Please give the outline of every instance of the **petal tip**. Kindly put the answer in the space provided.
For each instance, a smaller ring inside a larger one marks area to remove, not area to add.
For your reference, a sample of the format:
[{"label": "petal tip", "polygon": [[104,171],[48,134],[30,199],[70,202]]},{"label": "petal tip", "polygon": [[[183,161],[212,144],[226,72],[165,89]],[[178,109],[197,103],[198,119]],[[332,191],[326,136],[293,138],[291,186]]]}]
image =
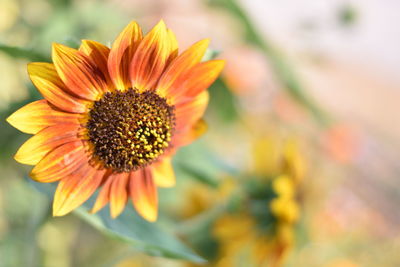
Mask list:
[{"label": "petal tip", "polygon": [[14,113],[12,114],[6,118],[6,122],[10,124],[11,126],[15,127],[14,124],[14,120],[15,122],[14,117]]},{"label": "petal tip", "polygon": [[57,61],[57,57],[55,56],[59,55],[59,54],[62,50],[63,49],[63,45],[58,43],[53,42],[52,44],[51,55],[52,53],[52,58],[53,62],[56,62]]},{"label": "petal tip", "polygon": [[116,219],[122,212],[122,210],[120,211],[115,211],[111,209],[110,211],[110,215],[112,219]]},{"label": "petal tip", "polygon": [[141,217],[150,222],[154,222],[157,220],[158,214],[157,205],[154,205],[147,202],[147,200],[137,199],[139,200],[134,200],[137,202],[135,203],[134,201],[134,206],[137,212]]},{"label": "petal tip", "polygon": [[29,175],[31,178],[33,180],[37,182],[40,182],[40,179],[35,170],[35,166],[30,172]]},{"label": "petal tip", "polygon": [[52,46],[52,52],[54,52],[61,49],[63,46],[63,45],[59,43],[53,42],[51,46]]},{"label": "petal tip", "polygon": [[60,205],[55,201],[53,201],[52,214],[53,217],[60,217],[65,215],[72,211],[71,210],[66,208],[61,205]]},{"label": "petal tip", "polygon": [[53,208],[52,216],[55,217],[59,217],[67,215],[70,211],[60,210],[54,210]]},{"label": "petal tip", "polygon": [[71,52],[76,50],[72,48],[59,43],[52,42],[52,54],[53,62],[55,62],[58,56],[62,56],[63,54],[68,55],[74,52]]},{"label": "petal tip", "polygon": [[208,47],[211,41],[210,38],[207,38],[203,39],[199,41],[198,40],[198,45],[199,45],[203,46]]},{"label": "petal tip", "polygon": [[167,27],[163,19],[161,19],[153,28],[150,32],[160,32],[167,33]]},{"label": "petal tip", "polygon": [[14,158],[14,160],[22,164],[28,164],[25,160],[24,162],[24,157],[21,156],[19,150],[18,150],[16,154],[15,154],[13,158]]},{"label": "petal tip", "polygon": [[216,68],[221,70],[225,67],[226,61],[221,59],[216,59],[218,60],[213,60],[215,64],[215,66]]},{"label": "petal tip", "polygon": [[27,65],[27,70],[29,74],[31,73],[33,69],[38,63],[39,62],[29,62]]},{"label": "petal tip", "polygon": [[150,211],[152,210],[147,210],[149,211],[143,212],[141,213],[142,217],[148,221],[150,222],[154,222],[156,221],[158,216],[157,211],[158,210]]},{"label": "petal tip", "polygon": [[166,23],[165,23],[164,19],[160,19],[158,23],[157,22],[156,26],[165,27],[166,27]]},{"label": "petal tip", "polygon": [[131,20],[133,21],[130,21],[128,25],[125,27],[139,27],[139,25],[135,20]]},{"label": "petal tip", "polygon": [[101,210],[105,205],[100,205],[96,200],[96,202],[92,208],[92,210],[91,208],[88,212],[91,214],[94,214]]}]

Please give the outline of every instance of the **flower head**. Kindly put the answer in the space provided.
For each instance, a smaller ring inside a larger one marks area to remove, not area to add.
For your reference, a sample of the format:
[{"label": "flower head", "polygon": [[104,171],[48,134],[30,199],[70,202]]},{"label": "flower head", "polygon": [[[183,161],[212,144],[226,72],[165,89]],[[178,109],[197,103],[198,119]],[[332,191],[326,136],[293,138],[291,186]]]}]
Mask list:
[{"label": "flower head", "polygon": [[120,34],[110,48],[94,41],[84,40],[78,50],[54,43],[52,53],[52,63],[29,63],[28,68],[29,77],[45,99],[23,106],[6,120],[19,130],[34,135],[16,152],[15,159],[21,163],[35,166],[31,172],[32,179],[46,183],[59,181],[53,204],[53,214],[58,217],[66,214],[82,204],[100,187],[100,192],[92,210],[96,212],[110,202],[111,217],[116,217],[122,212],[129,197],[139,214],[149,221],[157,219],[157,186],[168,187],[176,184],[170,158],[178,148],[191,142],[207,128],[201,118],[208,103],[208,94],[206,90],[221,72],[225,62],[219,60],[201,61],[209,42],[205,40],[198,42],[178,56],[178,44],[173,34],[161,20],[145,37],[136,22],[131,22]]}]

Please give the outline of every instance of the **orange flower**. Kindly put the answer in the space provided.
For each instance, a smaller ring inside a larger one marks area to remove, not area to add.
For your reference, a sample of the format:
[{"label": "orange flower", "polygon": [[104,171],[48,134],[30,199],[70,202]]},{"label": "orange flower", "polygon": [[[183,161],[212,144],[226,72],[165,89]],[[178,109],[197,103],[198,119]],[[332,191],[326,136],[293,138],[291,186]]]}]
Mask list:
[{"label": "orange flower", "polygon": [[78,50],[58,44],[53,44],[52,57],[53,63],[29,63],[28,70],[31,80],[45,99],[28,104],[11,115],[6,121],[23,132],[34,134],[16,153],[15,158],[18,162],[35,166],[30,175],[36,181],[46,183],[59,181],[53,204],[53,216],[65,215],[82,204],[101,186],[100,192],[91,212],[97,212],[110,201],[110,214],[114,219],[122,212],[129,197],[139,214],[149,221],[155,221],[157,217],[157,186],[170,187],[176,183],[171,163],[171,157],[179,147],[191,142],[204,132],[205,124],[201,119],[207,105],[209,96],[207,90],[222,70],[224,62],[220,60],[201,61],[210,41],[206,40],[198,42],[178,56],[177,42],[173,34],[161,20],[144,38],[140,26],[132,21],[117,38],[110,49],[95,41],[83,40]]}]

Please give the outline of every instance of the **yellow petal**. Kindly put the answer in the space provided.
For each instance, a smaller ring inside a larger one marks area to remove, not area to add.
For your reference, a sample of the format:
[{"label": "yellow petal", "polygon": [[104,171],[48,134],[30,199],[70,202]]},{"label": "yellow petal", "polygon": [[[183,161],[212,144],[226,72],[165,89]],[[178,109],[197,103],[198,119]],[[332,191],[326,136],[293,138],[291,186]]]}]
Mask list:
[{"label": "yellow petal", "polygon": [[48,127],[42,130],[34,136],[27,140],[19,149],[14,157],[16,161],[17,161],[23,164],[36,165],[46,154],[62,144],[68,143],[73,141],[77,141],[78,125],[72,124],[60,124]]},{"label": "yellow petal", "polygon": [[99,67],[95,65],[95,64],[91,59],[81,52],[75,49],[59,44],[53,44],[52,55],[53,62],[59,76],[69,90],[81,98],[89,100],[97,100],[101,96],[101,92],[108,91],[107,82]]},{"label": "yellow petal", "polygon": [[176,129],[179,133],[179,131],[185,131],[189,129],[203,116],[208,104],[209,98],[209,94],[207,91],[203,91],[203,92],[194,98],[191,99],[184,103],[175,106],[176,110]]},{"label": "yellow petal", "polygon": [[157,217],[157,209],[158,203],[157,192],[156,187],[154,183],[151,171],[146,168],[133,172],[131,172],[129,188],[130,195],[134,206],[137,212],[145,219],[151,222],[156,221]]},{"label": "yellow petal", "polygon": [[33,180],[44,183],[57,181],[72,174],[88,161],[85,151],[84,147],[81,141],[76,141],[61,145],[50,152],[34,167],[30,174]]},{"label": "yellow petal", "polygon": [[82,53],[89,57],[94,63],[101,71],[104,76],[106,81],[109,88],[107,89],[111,90],[115,89],[114,88],[113,84],[109,75],[108,68],[108,58],[110,53],[110,49],[106,46],[100,43],[94,41],[88,40],[82,40],[82,43],[79,49]]},{"label": "yellow petal", "polygon": [[95,213],[101,209],[109,202],[110,198],[110,191],[113,179],[109,179],[109,176],[104,178],[105,180],[105,182],[100,191],[97,198],[95,203],[91,211],[89,212],[94,213]]},{"label": "yellow petal", "polygon": [[30,78],[32,82],[43,96],[49,102],[58,108],[64,111],[74,113],[83,113],[87,111],[88,101],[81,99],[75,97],[68,93],[66,88],[64,84],[59,77],[57,73],[53,64],[47,63],[38,62],[28,63],[28,71]]},{"label": "yellow petal", "polygon": [[[110,213],[112,218],[115,218],[119,216],[122,212],[123,211],[127,201],[128,197],[127,191],[127,187],[129,179],[129,173],[118,173],[114,175],[112,175],[112,177],[113,181],[110,190]],[[109,180],[111,177],[110,175]]]},{"label": "yellow petal", "polygon": [[169,43],[169,57],[167,61],[170,62],[177,57],[178,53],[178,49],[179,49],[178,43],[175,35],[172,30],[168,29],[167,30],[167,35]]},{"label": "yellow petal", "polygon": [[167,157],[151,165],[152,173],[154,180],[155,184],[160,187],[172,187],[175,185],[176,181],[174,172],[171,160],[171,158]]},{"label": "yellow petal", "polygon": [[131,83],[129,77],[129,66],[140,42],[142,39],[142,31],[140,27],[136,22],[132,21],[119,35],[114,42],[111,49],[108,60],[108,71],[116,89],[122,90],[127,89],[131,87]]},{"label": "yellow petal", "polygon": [[95,191],[99,186],[101,182],[105,172],[104,170],[97,170],[88,164],[86,164],[76,173],[68,177],[62,179],[58,185],[55,194],[53,204],[53,216],[61,216],[65,215],[78,207],[86,201]]},{"label": "yellow petal", "polygon": [[173,89],[179,89],[178,83],[181,82],[179,78],[182,78],[182,75],[189,71],[193,67],[198,64],[204,55],[209,44],[209,40],[205,39],[196,43],[172,61],[170,65],[162,76],[157,86],[157,91],[163,98],[168,96],[173,97],[177,92]]},{"label": "yellow petal", "polygon": [[200,119],[191,127],[179,133],[174,137],[173,144],[176,147],[184,146],[189,144],[191,143],[202,136],[207,131],[208,127],[206,122],[202,119]]},{"label": "yellow petal", "polygon": [[143,39],[140,43],[130,65],[130,75],[132,86],[142,91],[144,90],[148,90],[155,86],[166,66],[170,53],[170,47],[167,30],[165,23],[161,20]]},{"label": "yellow petal", "polygon": [[211,61],[202,62],[193,67],[189,72],[185,73],[178,84],[174,84],[175,88],[170,90],[174,90],[174,94],[171,99],[172,103],[178,104],[182,101],[186,101],[187,97],[194,97],[206,90],[217,78],[223,69],[226,61],[220,60],[209,60]]},{"label": "yellow petal", "polygon": [[49,126],[58,124],[67,123],[72,123],[79,124],[79,119],[82,117],[78,114],[75,114],[58,111],[49,106],[47,100],[39,100],[26,105],[15,112],[7,118],[7,122],[19,130],[26,133],[32,134],[36,134],[41,130]]}]

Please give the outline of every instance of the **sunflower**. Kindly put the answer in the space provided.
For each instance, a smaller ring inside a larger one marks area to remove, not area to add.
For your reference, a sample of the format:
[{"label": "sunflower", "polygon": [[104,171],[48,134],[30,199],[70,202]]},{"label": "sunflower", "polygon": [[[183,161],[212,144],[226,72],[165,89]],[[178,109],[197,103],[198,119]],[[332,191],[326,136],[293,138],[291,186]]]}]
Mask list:
[{"label": "sunflower", "polygon": [[171,187],[176,183],[170,159],[178,148],[191,142],[204,132],[206,125],[201,118],[207,106],[209,95],[206,89],[213,83],[223,68],[224,62],[220,60],[201,61],[209,44],[208,40],[199,41],[178,56],[177,40],[169,28],[161,21],[143,37],[141,27],[135,22],[131,22],[120,34],[110,48],[94,41],[83,40],[78,50],[57,43],[52,46],[52,63],[37,62],[28,64],[28,73],[33,83],[45,99],[25,105],[6,120],[20,131],[34,135],[21,146],[14,157],[18,162],[34,166],[30,174],[33,180],[44,183],[59,182],[55,194],[53,204],[53,216],[65,215],[82,204],[100,187],[99,194],[91,211],[96,212],[110,202],[110,215],[115,218],[122,212],[129,197],[140,216],[149,221],[155,221],[157,217],[157,187]]}]

